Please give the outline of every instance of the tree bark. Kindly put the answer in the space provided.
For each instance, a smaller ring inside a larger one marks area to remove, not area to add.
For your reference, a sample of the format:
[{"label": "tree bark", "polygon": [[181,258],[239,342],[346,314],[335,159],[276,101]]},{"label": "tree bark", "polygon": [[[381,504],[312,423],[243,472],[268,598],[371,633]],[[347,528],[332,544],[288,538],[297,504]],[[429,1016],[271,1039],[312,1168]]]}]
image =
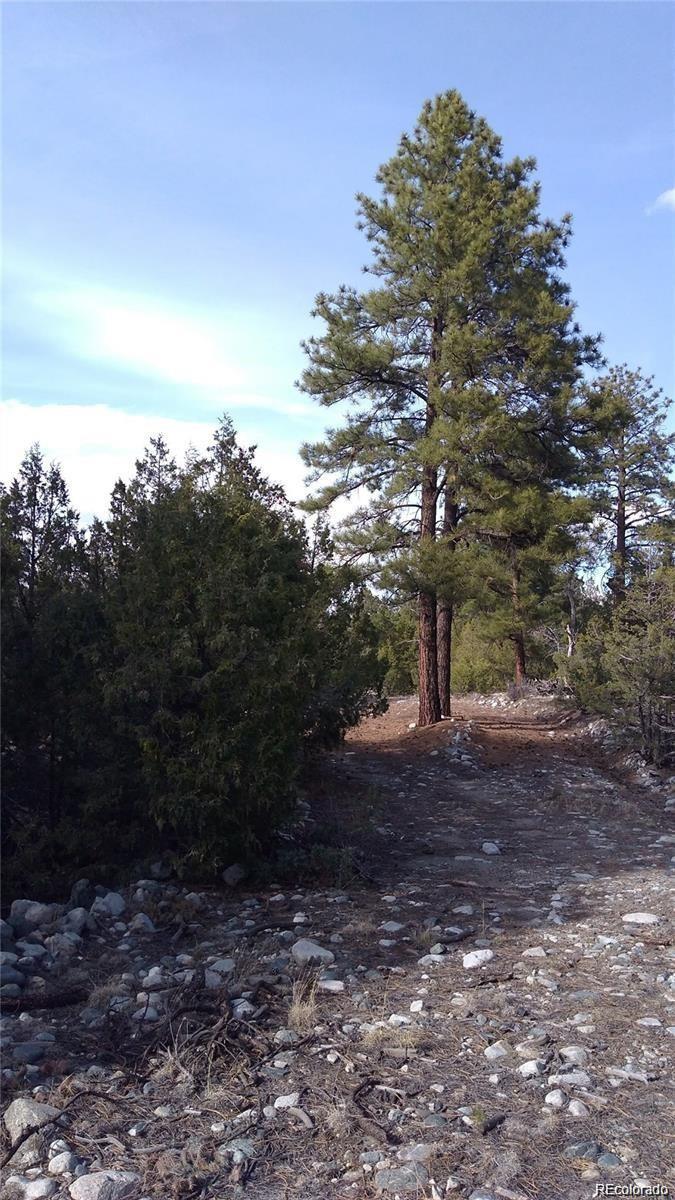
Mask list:
[{"label": "tree bark", "polygon": [[[419,709],[418,724],[423,727],[441,721],[441,711],[438,687],[436,594],[432,591],[422,587],[419,592]],[[436,521],[438,490],[437,467],[426,463],[422,470],[421,497],[420,542],[436,538]],[[425,423],[425,433],[429,435],[435,419],[438,384],[437,369],[442,333],[441,320],[435,317],[432,330]]]},{"label": "tree bark", "polygon": [[625,445],[622,437],[621,448],[621,459],[618,471],[617,488],[615,565],[615,570],[612,588],[615,604],[619,604],[624,600],[626,591],[626,562],[627,558],[626,541],[626,484]]},{"label": "tree bark", "polygon": [[[442,716],[451,716],[451,664],[452,642],[453,600],[442,597],[437,601],[437,646],[439,698]],[[452,487],[446,485],[444,500],[444,510],[442,530],[447,539],[447,549],[454,552],[455,544],[451,537],[457,525],[458,507]]]}]

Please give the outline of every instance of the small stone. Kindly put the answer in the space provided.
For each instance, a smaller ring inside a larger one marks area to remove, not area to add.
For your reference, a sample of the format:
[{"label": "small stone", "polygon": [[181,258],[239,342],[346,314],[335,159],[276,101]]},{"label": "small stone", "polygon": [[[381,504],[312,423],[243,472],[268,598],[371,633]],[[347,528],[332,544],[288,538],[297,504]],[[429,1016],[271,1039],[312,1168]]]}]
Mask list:
[{"label": "small stone", "polygon": [[139,912],[134,916],[129,925],[129,929],[133,932],[142,933],[155,933],[155,925],[149,916],[143,912]]},{"label": "small stone", "polygon": [[64,1151],[51,1158],[48,1165],[48,1172],[53,1175],[72,1174],[79,1164],[79,1160],[76,1155],[69,1151]]},{"label": "small stone", "polygon": [[35,1041],[19,1044],[14,1047],[12,1053],[12,1058],[15,1063],[34,1064],[40,1061],[44,1058],[46,1051],[46,1046],[39,1042]]},{"label": "small stone", "polygon": [[404,929],[405,926],[402,923],[394,921],[386,921],[381,924],[380,927],[384,932],[391,933],[397,933]]},{"label": "small stone", "polygon": [[340,980],[331,980],[327,979],[319,981],[317,987],[319,991],[331,994],[339,994],[345,991],[345,983]]},{"label": "small stone", "polygon": [[134,1012],[131,1019],[140,1022],[154,1022],[159,1020],[159,1014],[157,1010],[154,1006],[148,1005]]},{"label": "small stone", "polygon": [[583,1066],[587,1065],[590,1057],[588,1051],[583,1047],[576,1045],[572,1045],[560,1048],[560,1054],[566,1061],[578,1066]]},{"label": "small stone", "polygon": [[427,1184],[429,1176],[425,1167],[421,1163],[415,1162],[399,1168],[388,1168],[377,1171],[374,1178],[375,1186],[381,1191],[394,1194],[416,1193]]},{"label": "small stone", "polygon": [[397,1157],[399,1161],[407,1163],[427,1163],[433,1155],[435,1151],[435,1146],[431,1144],[417,1143],[402,1147],[397,1152]]},{"label": "small stone", "polygon": [[545,1097],[545,1103],[554,1108],[561,1109],[564,1105],[566,1097],[564,1092],[558,1088],[547,1093]]},{"label": "small stone", "polygon": [[119,917],[126,907],[126,903],[123,897],[118,893],[112,891],[103,896],[98,896],[93,903],[91,909],[92,914],[97,915],[107,916],[115,918]]},{"label": "small stone", "polygon": [[52,1195],[57,1189],[57,1184],[55,1180],[44,1178],[29,1179],[18,1175],[12,1175],[5,1178],[2,1197],[10,1197],[14,1200],[41,1200]]},{"label": "small stone", "polygon": [[136,1173],[127,1171],[103,1170],[81,1176],[70,1185],[69,1190],[71,1200],[130,1200],[138,1194],[140,1178]]},{"label": "small stone", "polygon": [[416,1000],[411,1002],[410,1007],[410,1013],[421,1013],[424,1008],[424,1000]]},{"label": "small stone", "polygon": [[501,1040],[486,1047],[483,1052],[485,1057],[492,1061],[496,1060],[509,1054],[509,1046]]},{"label": "small stone", "polygon": [[471,969],[482,966],[494,958],[494,952],[489,949],[480,949],[468,953],[462,957],[463,967],[466,969]]},{"label": "small stone", "polygon": [[563,1151],[563,1157],[570,1159],[579,1159],[595,1162],[601,1152],[601,1148],[597,1142],[591,1141],[583,1141],[568,1145]]},{"label": "small stone", "polygon": [[300,1094],[299,1092],[294,1092],[289,1094],[278,1096],[274,1102],[274,1108],[277,1110],[297,1107],[299,1102]]},{"label": "small stone", "polygon": [[617,1155],[611,1152],[606,1151],[599,1155],[597,1160],[598,1166],[605,1168],[609,1168],[621,1165],[622,1161]]},{"label": "small stone", "polygon": [[536,946],[534,947],[528,948],[522,952],[522,957],[531,957],[546,958],[546,950],[541,946]]},{"label": "small stone", "polygon": [[590,1115],[588,1107],[582,1102],[575,1099],[570,1102],[568,1109],[570,1116],[580,1119],[585,1119]]},{"label": "small stone", "polygon": [[482,852],[488,855],[500,855],[501,851],[497,843],[493,841],[484,841],[481,846]]},{"label": "small stone", "polygon": [[660,917],[655,914],[647,912],[632,912],[622,916],[622,922],[629,924],[649,925],[659,923]]},{"label": "small stone", "polygon": [[579,1070],[550,1075],[548,1080],[549,1085],[556,1086],[582,1087],[586,1088],[590,1087],[591,1081],[589,1076],[586,1071]]},{"label": "small stone", "polygon": [[9,1105],[4,1115],[4,1122],[13,1144],[32,1126],[39,1125],[51,1118],[57,1119],[61,1114],[60,1110],[51,1105],[26,1098],[18,1098]]},{"label": "small stone", "polygon": [[529,1060],[521,1064],[517,1069],[519,1074],[525,1078],[534,1078],[544,1073],[545,1067],[545,1063],[541,1060],[537,1059],[535,1060]]},{"label": "small stone", "polygon": [[331,951],[324,948],[309,939],[303,938],[295,942],[291,949],[292,958],[300,965],[307,965],[314,962],[320,963],[324,965],[329,965],[333,963],[335,959],[335,955]]}]

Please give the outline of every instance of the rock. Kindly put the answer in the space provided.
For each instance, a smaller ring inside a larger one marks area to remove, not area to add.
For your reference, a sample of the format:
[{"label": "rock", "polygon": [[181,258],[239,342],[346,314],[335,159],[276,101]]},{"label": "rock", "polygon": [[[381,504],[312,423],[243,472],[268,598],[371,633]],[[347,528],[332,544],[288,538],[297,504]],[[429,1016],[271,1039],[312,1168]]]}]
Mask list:
[{"label": "rock", "polygon": [[156,1008],[150,1005],[147,1005],[133,1013],[131,1019],[135,1021],[144,1022],[155,1022],[159,1020],[159,1013]]},{"label": "rock", "polygon": [[[525,1078],[534,1078],[544,1073],[546,1064],[540,1059],[529,1060],[521,1064],[517,1069],[519,1074]],[[557,1082],[559,1080],[551,1078],[548,1083]]]},{"label": "rock", "polygon": [[81,937],[75,932],[67,933],[56,933],[49,937],[45,938],[44,944],[52,958],[59,958],[66,959],[72,957],[81,941]]},{"label": "rock", "polygon": [[489,949],[479,949],[465,954],[462,961],[464,969],[471,969],[482,966],[494,958],[494,952]]},{"label": "rock", "polygon": [[296,1107],[299,1104],[300,1092],[294,1092],[289,1094],[278,1096],[274,1102],[274,1108],[277,1110]]},{"label": "rock", "polygon": [[564,1105],[566,1099],[565,1094],[561,1089],[557,1088],[547,1093],[545,1097],[545,1103],[554,1108],[561,1109]]},{"label": "rock", "polygon": [[1,1195],[3,1200],[11,1198],[11,1200],[41,1200],[52,1195],[57,1189],[57,1184],[55,1180],[43,1178],[30,1179],[16,1175],[10,1175],[5,1180]]},{"label": "rock", "polygon": [[4,984],[0,986],[0,999],[18,999],[21,994],[21,986],[17,984]]},{"label": "rock", "polygon": [[591,1141],[584,1141],[568,1145],[563,1151],[563,1157],[570,1159],[579,1159],[593,1162],[597,1160],[598,1156],[601,1152],[601,1147],[597,1142]]},{"label": "rock", "polygon": [[572,1100],[568,1107],[568,1112],[573,1118],[584,1119],[590,1115],[588,1107],[582,1102],[578,1100]]},{"label": "rock", "polygon": [[546,958],[546,950],[541,946],[537,946],[526,949],[522,953],[522,957],[531,957]]},{"label": "rock", "polygon": [[64,911],[60,906],[51,904],[44,904],[34,901],[20,899],[13,902],[10,909],[9,922],[18,937],[23,937],[39,928],[48,926]]},{"label": "rock", "polygon": [[70,1185],[69,1194],[72,1200],[128,1200],[138,1194],[140,1178],[136,1173],[127,1171],[103,1170],[81,1176]]},{"label": "rock", "polygon": [[20,1064],[34,1064],[42,1060],[45,1056],[47,1046],[43,1043],[35,1041],[33,1042],[22,1043],[13,1047],[12,1056],[13,1062]]},{"label": "rock", "polygon": [[339,994],[345,991],[345,983],[340,980],[333,980],[327,979],[319,981],[317,987],[319,991],[331,994]]},{"label": "rock", "polygon": [[281,1046],[291,1046],[300,1040],[299,1034],[289,1029],[282,1027],[275,1032],[273,1040],[276,1045]]},{"label": "rock", "polygon": [[481,846],[482,852],[488,855],[501,855],[501,850],[497,843],[492,841],[484,841]]},{"label": "rock", "polygon": [[655,914],[647,912],[632,912],[622,916],[622,922],[629,924],[649,925],[659,923],[660,917]]},{"label": "rock", "polygon": [[404,924],[394,921],[386,921],[381,924],[380,927],[384,932],[391,933],[395,933],[399,932],[405,928]]},{"label": "rock", "polygon": [[621,1165],[622,1161],[617,1155],[611,1152],[605,1151],[598,1156],[597,1161],[597,1165],[605,1169]]},{"label": "rock", "polygon": [[500,1041],[486,1047],[483,1052],[485,1057],[492,1061],[496,1060],[509,1054],[509,1046],[502,1041]]},{"label": "rock", "polygon": [[590,1057],[588,1051],[583,1047],[575,1045],[560,1048],[560,1055],[568,1062],[581,1067],[587,1065]]},{"label": "rock", "polygon": [[91,907],[92,914],[97,915],[101,915],[115,918],[120,916],[122,912],[126,909],[126,903],[123,897],[118,893],[112,891],[103,896],[97,896]]},{"label": "rock", "polygon": [[138,912],[133,918],[129,924],[129,928],[132,932],[139,933],[152,933],[156,932],[154,923],[148,915],[142,912]]},{"label": "rock", "polygon": [[0,948],[3,950],[12,950],[15,934],[11,925],[5,919],[0,919]]},{"label": "rock", "polygon": [[300,965],[305,965],[316,962],[326,965],[332,964],[336,958],[331,951],[324,948],[309,939],[303,938],[295,942],[291,949],[292,958]]},{"label": "rock", "polygon": [[76,1155],[69,1151],[64,1151],[55,1155],[50,1160],[47,1168],[49,1173],[53,1175],[72,1174],[79,1164],[79,1160]]},{"label": "rock", "polygon": [[482,1188],[480,1188],[472,1191],[469,1196],[469,1200],[496,1200],[495,1194]]},{"label": "rock", "polygon": [[72,908],[62,919],[63,929],[81,935],[88,926],[90,919],[90,914],[87,908],[80,906]]},{"label": "rock", "polygon": [[416,1193],[427,1184],[429,1176],[427,1170],[422,1164],[415,1162],[399,1168],[383,1169],[375,1173],[375,1186],[381,1191],[394,1194]]},{"label": "rock", "polygon": [[25,986],[26,979],[24,975],[14,967],[8,964],[3,964],[0,968],[0,987],[9,984],[14,984],[21,988]]},{"label": "rock", "polygon": [[590,1087],[591,1083],[590,1077],[587,1072],[580,1070],[550,1075],[548,1079],[549,1085],[556,1086],[582,1087],[586,1088]]},{"label": "rock", "polygon": [[397,1157],[401,1162],[410,1163],[427,1163],[433,1155],[436,1149],[435,1145],[423,1143],[416,1143],[408,1146],[401,1147],[397,1152]]},{"label": "rock", "polygon": [[41,1124],[50,1118],[57,1119],[61,1114],[60,1110],[51,1105],[39,1102],[29,1098],[22,1097],[14,1100],[8,1107],[4,1115],[4,1122],[13,1144],[30,1128]]},{"label": "rock", "polygon": [[245,879],[247,875],[247,870],[240,863],[236,863],[223,870],[221,877],[224,883],[230,887],[235,887]]},{"label": "rock", "polygon": [[80,908],[90,910],[93,903],[96,898],[96,890],[93,884],[87,879],[83,878],[75,882],[71,890],[68,906],[69,910],[76,910]]}]

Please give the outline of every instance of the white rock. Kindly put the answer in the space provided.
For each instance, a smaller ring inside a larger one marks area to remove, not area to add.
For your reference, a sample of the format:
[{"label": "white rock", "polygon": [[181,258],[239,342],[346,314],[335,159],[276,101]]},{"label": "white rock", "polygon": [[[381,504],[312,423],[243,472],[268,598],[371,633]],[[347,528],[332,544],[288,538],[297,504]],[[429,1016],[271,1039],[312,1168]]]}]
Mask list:
[{"label": "white rock", "polygon": [[274,1102],[274,1107],[276,1110],[297,1107],[299,1102],[300,1094],[299,1092],[294,1092],[289,1094],[278,1096]]},{"label": "white rock", "polygon": [[391,933],[397,933],[404,929],[404,924],[394,921],[386,921],[381,924],[380,927],[384,932]]},{"label": "white rock", "polygon": [[424,1008],[424,1000],[416,1000],[411,1002],[410,1007],[410,1013],[421,1013]]},{"label": "white rock", "polygon": [[68,1189],[72,1200],[128,1200],[138,1194],[140,1178],[136,1173],[128,1171],[103,1170],[82,1176],[73,1182]]},{"label": "white rock", "polygon": [[4,1115],[4,1122],[13,1144],[31,1127],[43,1123],[49,1118],[55,1119],[61,1115],[60,1110],[51,1105],[46,1104],[27,1098],[16,1098],[8,1107]]},{"label": "white rock", "polygon": [[471,969],[482,966],[494,958],[494,952],[489,949],[480,949],[468,953],[463,956],[463,967],[466,969]]},{"label": "white rock", "polygon": [[295,942],[291,950],[292,957],[300,965],[304,965],[316,962],[326,965],[331,965],[334,961],[334,954],[329,950],[324,948],[317,943],[305,938],[302,938]]},{"label": "white rock", "polygon": [[662,1022],[658,1018],[652,1017],[646,1017],[637,1020],[636,1024],[640,1026],[651,1027],[662,1027]]},{"label": "white rock", "polygon": [[483,1052],[485,1057],[492,1061],[505,1056],[509,1053],[509,1046],[502,1041],[499,1041],[486,1047]]},{"label": "white rock", "polygon": [[578,1100],[572,1100],[568,1107],[568,1112],[570,1116],[579,1119],[585,1119],[590,1115],[588,1107],[582,1102]]},{"label": "white rock", "polygon": [[588,1051],[583,1047],[576,1045],[572,1045],[560,1048],[560,1053],[563,1058],[574,1065],[582,1067],[587,1065],[590,1057]]},{"label": "white rock", "polygon": [[501,853],[500,849],[497,843],[492,841],[483,841],[481,848],[483,852],[488,855],[500,855]]},{"label": "white rock", "polygon": [[529,1060],[521,1064],[517,1069],[519,1074],[525,1078],[534,1078],[544,1073],[545,1065],[542,1060],[535,1060]]},{"label": "white rock", "polygon": [[345,988],[344,982],[340,980],[320,980],[317,986],[319,991],[331,994],[338,994],[344,992]]},{"label": "white rock", "polygon": [[546,950],[541,946],[529,947],[522,952],[522,956],[527,957],[531,957],[546,958]]},{"label": "white rock", "polygon": [[546,1094],[545,1099],[545,1103],[550,1106],[559,1109],[563,1107],[566,1099],[564,1092],[560,1089],[556,1088]]},{"label": "white rock", "polygon": [[52,1195],[57,1189],[56,1180],[44,1178],[29,1179],[18,1175],[10,1175],[5,1180],[2,1195],[22,1200],[41,1200]]},{"label": "white rock", "polygon": [[624,923],[645,925],[649,925],[659,923],[660,917],[655,914],[647,912],[633,912],[621,916]]},{"label": "white rock", "polygon": [[48,1170],[51,1175],[58,1175],[73,1173],[79,1162],[78,1157],[69,1151],[64,1151],[51,1158],[48,1165]]},{"label": "white rock", "polygon": [[590,1087],[591,1081],[587,1072],[579,1070],[562,1073],[557,1073],[549,1076],[548,1081],[550,1086],[561,1086],[582,1087],[586,1088]]}]

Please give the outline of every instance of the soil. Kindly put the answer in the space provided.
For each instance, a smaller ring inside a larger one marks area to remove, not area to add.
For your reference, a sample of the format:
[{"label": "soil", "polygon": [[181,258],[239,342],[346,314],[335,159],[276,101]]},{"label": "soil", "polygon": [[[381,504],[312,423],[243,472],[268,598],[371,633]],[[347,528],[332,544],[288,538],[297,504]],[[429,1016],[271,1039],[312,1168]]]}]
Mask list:
[{"label": "soil", "polygon": [[[363,1200],[383,1188],[382,1162],[397,1170],[411,1145],[427,1147],[419,1183],[407,1195],[503,1200],[590,1200],[599,1185],[675,1188],[675,1139],[673,903],[674,813],[666,810],[668,780],[631,776],[585,736],[583,722],[547,698],[499,708],[477,700],[456,701],[453,718],[429,729],[417,729],[415,700],[398,697],[385,715],[363,723],[331,759],[305,838],[331,821],[357,851],[361,874],[341,888],[254,889],[204,895],[204,908],[183,932],[140,938],[146,968],[163,954],[239,954],[240,995],[281,951],[279,929],[309,937],[335,952],[334,979],[346,982],[343,993],[316,991],[316,977],[300,972],[277,989],[254,986],[255,1031],[216,1024],[195,1024],[179,1045],[175,1021],[162,1044],[162,1023],[146,1034],[137,1024],[123,1045],[120,1024],[90,1034],[77,1025],[78,1007],[44,1017],[64,1057],[63,1078],[54,1077],[45,1090],[57,1106],[86,1080],[87,1063],[102,1063],[120,1103],[114,1120],[108,1108],[71,1129],[75,1150],[95,1142],[100,1166],[136,1169],[144,1149],[129,1135],[122,1098],[144,1097],[151,1106],[169,1102],[190,1115],[153,1135],[162,1152],[143,1156],[143,1196],[251,1197],[255,1200]],[[233,1132],[254,1139],[254,1159],[219,1170],[214,1165],[213,1113]],[[103,989],[125,969],[117,950],[98,941],[77,966]],[[275,1066],[273,1034],[304,1019],[307,1025],[285,1065]],[[288,1114],[262,1115],[277,1095],[298,1091],[300,1097]],[[226,921],[254,918],[245,939],[232,952]],[[550,1081],[570,1069],[569,1048],[575,1048],[589,1079]],[[492,954],[483,967],[466,968],[463,956],[483,948]],[[209,1047],[207,1084],[196,1065],[202,1046]],[[556,1086],[563,1093],[560,1109],[544,1101]],[[191,1174],[183,1179],[173,1154],[189,1162]],[[635,913],[651,914],[649,924],[622,919]],[[484,1055],[497,1042],[506,1050],[501,1058]],[[518,1070],[527,1062],[538,1063],[531,1078]],[[228,1014],[226,995],[210,999]],[[426,959],[436,942],[444,953]],[[227,1048],[216,1063],[215,1045]],[[291,1007],[306,998],[306,1012]]]}]

